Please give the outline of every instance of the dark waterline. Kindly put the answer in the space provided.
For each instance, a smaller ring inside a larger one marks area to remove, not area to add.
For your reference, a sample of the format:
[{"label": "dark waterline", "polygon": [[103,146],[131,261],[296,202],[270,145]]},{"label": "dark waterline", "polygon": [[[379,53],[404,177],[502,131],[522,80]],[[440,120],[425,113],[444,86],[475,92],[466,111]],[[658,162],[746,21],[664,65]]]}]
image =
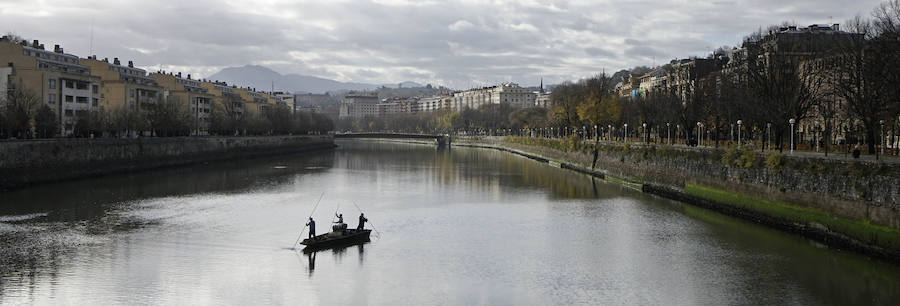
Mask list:
[{"label": "dark waterline", "polygon": [[[900,267],[824,246],[794,236],[683,204],[654,197],[503,152],[464,148],[441,150],[429,146],[363,141],[341,141],[337,151],[210,164],[40,186],[0,195],[0,304],[38,303],[43,304],[203,304],[214,303],[253,304],[565,304],[891,304],[900,301]],[[350,226],[356,226],[357,202],[381,234],[368,244],[307,255],[289,250],[320,193],[326,194],[315,216],[323,233],[336,209],[344,213]]]}]

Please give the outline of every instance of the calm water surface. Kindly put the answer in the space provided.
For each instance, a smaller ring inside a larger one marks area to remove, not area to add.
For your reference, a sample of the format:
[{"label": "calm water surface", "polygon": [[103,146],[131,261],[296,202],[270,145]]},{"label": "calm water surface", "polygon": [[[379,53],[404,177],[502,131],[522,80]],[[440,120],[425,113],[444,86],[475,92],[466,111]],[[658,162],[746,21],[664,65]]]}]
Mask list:
[{"label": "calm water surface", "polygon": [[[323,304],[327,305],[506,304],[896,304],[900,299],[900,267],[854,254],[830,249],[801,238],[676,202],[661,199],[503,152],[464,148],[438,150],[430,146],[343,140],[336,151],[221,163],[40,186],[0,195],[0,304]],[[356,226],[357,202],[378,230],[369,244],[309,254],[290,250],[316,199],[324,192],[324,198],[314,215],[324,233],[335,210],[343,213],[350,226]]]}]

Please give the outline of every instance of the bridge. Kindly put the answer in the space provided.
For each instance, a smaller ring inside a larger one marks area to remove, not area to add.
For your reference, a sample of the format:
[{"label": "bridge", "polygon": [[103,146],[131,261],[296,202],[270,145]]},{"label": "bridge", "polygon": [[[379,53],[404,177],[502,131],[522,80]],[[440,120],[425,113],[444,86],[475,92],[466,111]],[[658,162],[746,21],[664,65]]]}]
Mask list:
[{"label": "bridge", "polygon": [[449,136],[445,135],[418,134],[408,133],[344,133],[342,134],[334,134],[334,139],[357,139],[361,138],[380,139],[409,139],[432,140],[438,147],[449,146],[451,142]]}]

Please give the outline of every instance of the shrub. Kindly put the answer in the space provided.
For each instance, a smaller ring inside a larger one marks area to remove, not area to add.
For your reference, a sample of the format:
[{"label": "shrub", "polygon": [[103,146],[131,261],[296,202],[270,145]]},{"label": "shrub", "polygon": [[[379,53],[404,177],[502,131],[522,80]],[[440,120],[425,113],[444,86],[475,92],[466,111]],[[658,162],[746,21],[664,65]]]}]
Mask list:
[{"label": "shrub", "polygon": [[776,173],[780,172],[783,168],[785,163],[783,154],[778,153],[774,153],[769,155],[765,162],[766,166],[772,171]]}]

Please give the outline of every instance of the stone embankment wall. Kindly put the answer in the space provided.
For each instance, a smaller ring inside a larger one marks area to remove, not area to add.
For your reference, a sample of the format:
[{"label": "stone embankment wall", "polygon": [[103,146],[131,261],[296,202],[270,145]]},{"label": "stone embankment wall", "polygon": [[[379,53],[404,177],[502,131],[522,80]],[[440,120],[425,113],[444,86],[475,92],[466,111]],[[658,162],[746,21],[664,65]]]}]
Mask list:
[{"label": "stone embankment wall", "polygon": [[254,156],[280,154],[334,148],[333,138],[329,136],[271,136],[267,137],[189,137],[167,138],[105,139],[64,139],[21,141],[0,141],[0,189],[7,189],[33,184],[131,171],[189,164],[199,162]]},{"label": "stone embankment wall", "polygon": [[[747,154],[745,160],[731,162],[724,158],[724,150],[702,150],[661,146],[624,146],[619,144],[599,145],[596,167],[592,169],[593,151],[589,147],[566,151],[542,145],[526,144],[497,137],[454,138],[454,145],[463,145],[487,147],[525,155],[538,160],[546,160],[549,164],[622,181],[646,192],[686,202],[775,227],[802,234],[816,240],[886,258],[900,255],[900,230],[900,165],[868,162],[799,158],[782,155],[780,160],[768,160],[765,154]],[[742,205],[754,205],[758,203],[738,204],[718,203],[689,194],[685,189],[688,185],[714,188],[741,197],[790,205],[781,216],[777,210],[785,207],[774,204],[776,208],[761,212]],[[829,224],[810,220],[822,215],[835,221]]]}]

